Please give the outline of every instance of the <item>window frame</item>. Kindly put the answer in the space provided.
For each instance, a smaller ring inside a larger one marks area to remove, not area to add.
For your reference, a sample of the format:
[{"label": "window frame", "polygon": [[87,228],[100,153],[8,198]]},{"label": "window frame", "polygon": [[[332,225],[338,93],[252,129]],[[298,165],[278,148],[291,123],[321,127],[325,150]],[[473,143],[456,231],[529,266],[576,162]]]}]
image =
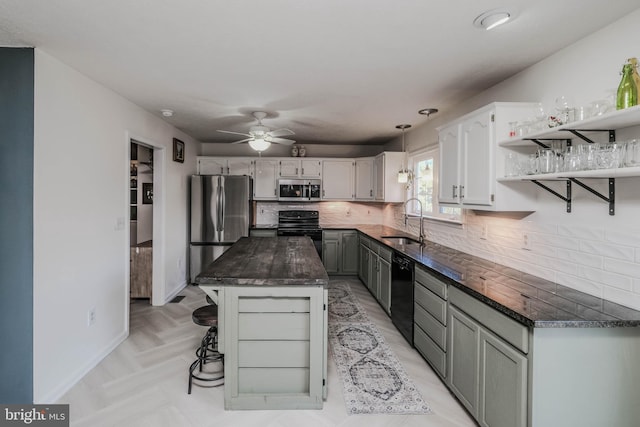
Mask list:
[{"label": "window frame", "polygon": [[[408,153],[408,166],[412,172],[411,177],[412,181],[410,186],[408,186],[406,193],[407,201],[411,198],[417,197],[415,192],[417,187],[416,182],[416,166],[418,162],[429,159],[433,159],[433,181],[432,204],[433,211],[428,213],[423,213],[423,218],[457,224],[464,224],[464,210],[461,208],[454,208],[459,210],[459,215],[454,215],[450,213],[440,213],[441,206],[438,202],[439,176],[439,148],[437,145],[418,150]],[[416,217],[420,214],[417,203],[411,202],[407,207],[407,213]]]}]

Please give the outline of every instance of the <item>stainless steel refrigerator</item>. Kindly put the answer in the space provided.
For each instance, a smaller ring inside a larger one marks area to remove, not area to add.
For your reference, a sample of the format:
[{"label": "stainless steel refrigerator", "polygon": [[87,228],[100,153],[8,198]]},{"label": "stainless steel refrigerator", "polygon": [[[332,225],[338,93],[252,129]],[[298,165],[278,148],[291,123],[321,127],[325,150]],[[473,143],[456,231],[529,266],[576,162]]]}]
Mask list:
[{"label": "stainless steel refrigerator", "polygon": [[191,179],[190,214],[190,279],[192,284],[197,275],[241,237],[248,236],[251,222],[251,179],[247,176],[193,175]]}]

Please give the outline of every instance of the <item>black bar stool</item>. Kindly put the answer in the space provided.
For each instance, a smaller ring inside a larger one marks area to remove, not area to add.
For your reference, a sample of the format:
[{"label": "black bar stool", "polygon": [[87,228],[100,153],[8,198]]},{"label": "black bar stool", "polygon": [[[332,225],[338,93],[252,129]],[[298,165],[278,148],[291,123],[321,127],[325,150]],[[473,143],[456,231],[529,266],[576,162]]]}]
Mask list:
[{"label": "black bar stool", "polygon": [[[218,309],[217,305],[210,304],[194,310],[192,317],[194,323],[201,326],[205,326],[209,328],[202,340],[200,346],[196,351],[197,358],[191,365],[189,369],[189,375],[188,394],[191,394],[193,379],[210,382],[224,379],[224,362],[223,355],[217,351],[217,331],[218,319],[217,315]],[[221,370],[210,372],[203,372],[203,365],[214,362],[220,362],[221,366]],[[214,387],[221,386],[224,382],[222,380],[219,384],[215,384]],[[207,297],[207,301],[211,300]],[[198,368],[198,372],[194,371]]]}]

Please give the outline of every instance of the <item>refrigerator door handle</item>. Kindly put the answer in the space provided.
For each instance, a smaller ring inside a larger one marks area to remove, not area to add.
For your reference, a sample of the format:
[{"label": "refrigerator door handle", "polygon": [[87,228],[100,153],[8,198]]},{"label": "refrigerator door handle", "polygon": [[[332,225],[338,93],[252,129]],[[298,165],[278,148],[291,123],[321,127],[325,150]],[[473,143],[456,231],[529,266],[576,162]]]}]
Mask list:
[{"label": "refrigerator door handle", "polygon": [[226,198],[225,189],[224,185],[221,185],[220,190],[220,203],[219,210],[221,219],[220,224],[220,231],[224,231],[225,226],[224,222],[225,218],[225,200]]},{"label": "refrigerator door handle", "polygon": [[221,235],[222,227],[222,223],[223,213],[221,209],[222,202],[221,197],[222,199],[222,192],[221,179],[222,178],[218,177],[217,193],[216,202],[216,229],[218,236],[218,241],[222,241]]}]

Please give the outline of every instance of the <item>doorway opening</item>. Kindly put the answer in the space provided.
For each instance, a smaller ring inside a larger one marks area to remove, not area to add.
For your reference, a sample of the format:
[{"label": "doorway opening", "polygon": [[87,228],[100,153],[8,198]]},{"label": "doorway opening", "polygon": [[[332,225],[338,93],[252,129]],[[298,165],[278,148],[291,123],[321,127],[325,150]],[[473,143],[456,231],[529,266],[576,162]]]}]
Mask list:
[{"label": "doorway opening", "polygon": [[130,221],[129,225],[130,235],[130,300],[147,300],[151,304],[153,291],[153,237],[154,161],[154,151],[153,147],[143,144],[131,138],[130,157]]}]

